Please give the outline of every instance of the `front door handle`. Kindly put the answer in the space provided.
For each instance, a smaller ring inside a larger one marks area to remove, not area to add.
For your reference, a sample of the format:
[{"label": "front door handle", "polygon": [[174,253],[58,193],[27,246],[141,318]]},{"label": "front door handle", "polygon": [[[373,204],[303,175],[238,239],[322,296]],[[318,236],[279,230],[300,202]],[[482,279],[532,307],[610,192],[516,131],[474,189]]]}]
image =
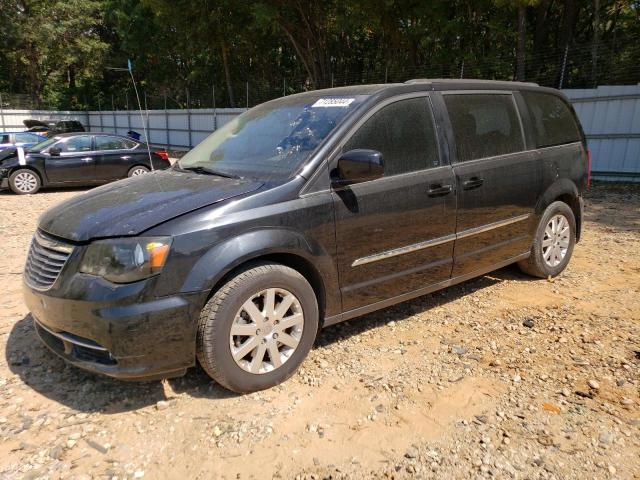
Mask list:
[{"label": "front door handle", "polygon": [[463,189],[466,190],[474,189],[479,187],[483,185],[484,181],[484,179],[479,177],[471,177],[470,179],[463,182]]},{"label": "front door handle", "polygon": [[444,196],[448,194],[452,191],[452,186],[450,185],[433,184],[429,186],[428,192],[428,196],[435,197]]},{"label": "front door handle", "polygon": [[91,157],[84,157],[86,158],[82,158],[81,161],[86,163],[89,162],[90,162],[94,159]]}]

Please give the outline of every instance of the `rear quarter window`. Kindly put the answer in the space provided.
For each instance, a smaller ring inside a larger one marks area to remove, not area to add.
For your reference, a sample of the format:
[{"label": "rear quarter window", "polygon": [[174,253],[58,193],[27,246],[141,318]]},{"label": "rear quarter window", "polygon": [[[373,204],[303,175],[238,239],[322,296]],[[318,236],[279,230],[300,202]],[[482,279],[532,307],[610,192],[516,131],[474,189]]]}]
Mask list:
[{"label": "rear quarter window", "polygon": [[570,107],[560,98],[551,94],[536,92],[522,91],[521,93],[526,103],[534,130],[536,147],[539,148],[558,145],[575,142],[582,141],[580,131]]},{"label": "rear quarter window", "polygon": [[453,130],[456,143],[458,158],[461,162],[513,153],[524,150],[522,131],[513,98],[511,94],[449,94],[443,95]]}]

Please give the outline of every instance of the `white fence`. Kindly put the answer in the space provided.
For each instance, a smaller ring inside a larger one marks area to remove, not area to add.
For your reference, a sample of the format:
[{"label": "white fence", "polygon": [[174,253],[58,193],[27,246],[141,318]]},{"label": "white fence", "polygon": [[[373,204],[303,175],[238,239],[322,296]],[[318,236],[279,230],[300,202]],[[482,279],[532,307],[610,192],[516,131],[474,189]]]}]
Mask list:
[{"label": "white fence", "polygon": [[600,86],[594,89],[569,89],[563,91],[570,99],[579,117],[588,141],[592,160],[592,174],[594,178],[612,181],[640,181],[640,84],[628,86]]},{"label": "white fence", "polygon": [[[628,86],[601,86],[595,89],[568,89],[563,91],[571,100],[585,130],[592,157],[592,170],[594,178],[616,181],[640,181],[640,84]],[[141,118],[139,111],[56,111],[3,110],[0,104],[0,130],[24,130],[23,119],[77,119],[89,130],[125,134],[130,130],[143,133],[142,122],[147,126],[151,143],[175,150],[187,150],[196,145],[215,129],[219,128],[246,109],[151,110]]]},{"label": "white fence", "polygon": [[143,139],[143,123],[147,127],[150,143],[163,146],[173,150],[188,150],[199,143],[212,132],[225,124],[246,109],[205,109],[175,110],[151,110],[143,113],[142,118],[139,111],[132,110],[126,111],[89,111],[85,112],[73,111],[8,110],[0,111],[0,131],[16,131],[26,129],[22,121],[27,119],[50,120],[79,120],[88,131],[100,131],[125,135],[131,130],[141,133]]}]

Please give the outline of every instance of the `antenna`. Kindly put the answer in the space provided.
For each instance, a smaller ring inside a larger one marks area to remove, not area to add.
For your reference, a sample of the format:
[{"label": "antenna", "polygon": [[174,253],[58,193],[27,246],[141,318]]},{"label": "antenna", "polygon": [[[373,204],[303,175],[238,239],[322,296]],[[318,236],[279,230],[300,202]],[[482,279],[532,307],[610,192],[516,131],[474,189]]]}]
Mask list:
[{"label": "antenna", "polygon": [[[128,70],[132,80],[139,108],[141,122],[146,142],[148,155],[150,163],[151,170],[153,173],[154,168],[150,150],[149,140],[146,126],[142,110],[140,99],[135,80],[132,69],[132,63],[130,59],[127,60],[128,66]],[[148,118],[148,109],[146,112]]]},{"label": "antenna", "polygon": [[[141,103],[132,69],[132,63],[129,58],[127,61],[127,68],[111,67],[107,67],[108,70],[119,71],[126,71],[130,74],[133,84],[139,109],[141,121],[142,126],[147,147],[148,156],[149,158],[151,171],[154,171],[154,168],[150,150],[149,140],[146,126],[143,114],[142,109]],[[146,113],[148,119],[148,110]]]}]

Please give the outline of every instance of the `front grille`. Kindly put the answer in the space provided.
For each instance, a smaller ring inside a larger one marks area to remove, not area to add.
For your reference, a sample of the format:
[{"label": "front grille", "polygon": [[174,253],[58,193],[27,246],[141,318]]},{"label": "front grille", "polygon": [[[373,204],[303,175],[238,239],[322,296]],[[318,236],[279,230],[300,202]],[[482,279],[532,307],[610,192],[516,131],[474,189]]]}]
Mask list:
[{"label": "front grille", "polygon": [[73,246],[36,232],[33,238],[26,262],[25,271],[25,279],[28,285],[35,289],[42,290],[47,290],[53,285],[73,250]]}]

